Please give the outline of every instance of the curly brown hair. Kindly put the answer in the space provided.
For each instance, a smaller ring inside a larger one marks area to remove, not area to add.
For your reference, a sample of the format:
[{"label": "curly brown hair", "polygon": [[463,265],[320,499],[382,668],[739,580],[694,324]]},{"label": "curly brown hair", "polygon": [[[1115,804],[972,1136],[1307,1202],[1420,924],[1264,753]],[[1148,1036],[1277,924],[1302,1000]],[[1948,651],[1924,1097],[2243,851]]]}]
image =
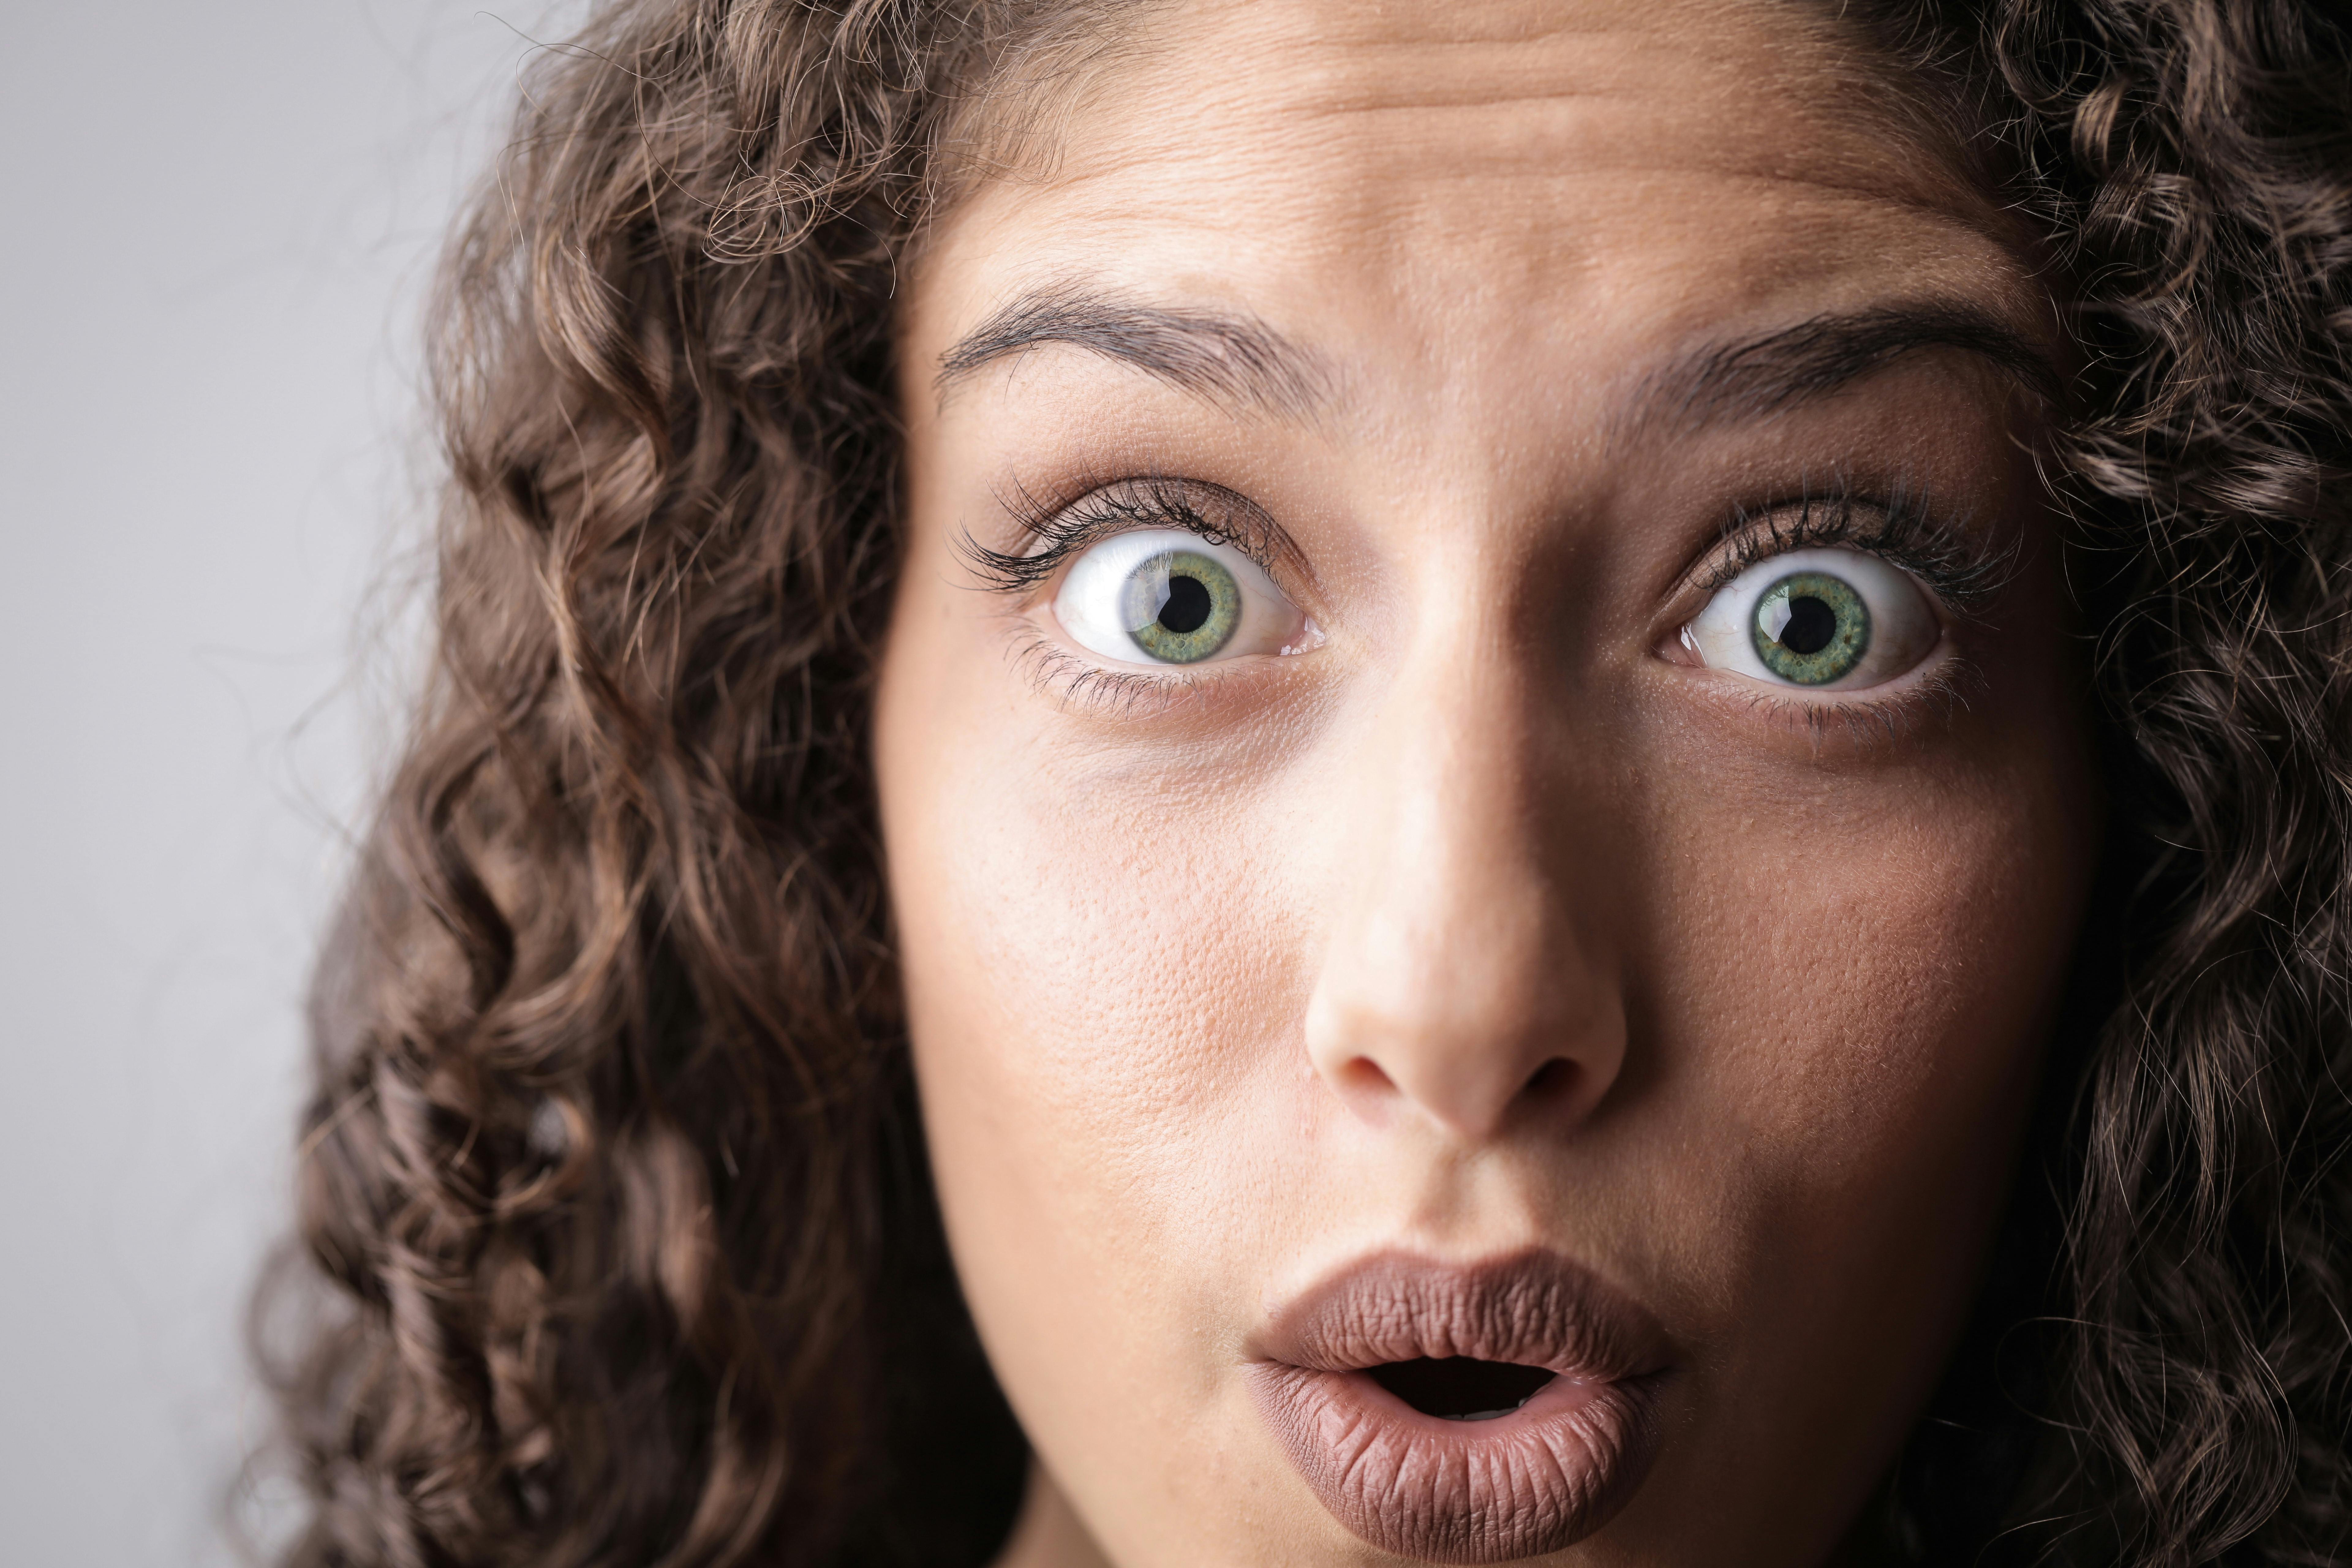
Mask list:
[{"label": "curly brown hair", "polygon": [[[453,246],[435,333],[447,461],[431,679],[318,978],[318,1080],[302,1145],[300,1237],[341,1304],[279,1370],[288,1428],[316,1506],[287,1561],[303,1565],[979,1563],[1003,1540],[1026,1452],[977,1351],[938,1233],[904,1060],[866,735],[870,675],[898,552],[890,343],[898,273],[943,192],[994,161],[1137,9],[1118,0],[616,0],[531,83],[509,153]],[[2052,485],[2078,524],[2077,586],[2095,628],[2112,824],[2102,900],[2045,1089],[2033,1152],[1977,1321],[1884,1500],[1888,1552],[1917,1562],[2317,1565],[2352,1559],[2352,555],[2342,487],[2352,468],[2352,39],[2334,14],[2282,0],[1883,0],[1839,10],[1859,42],[1965,132],[2057,257],[2083,359]]]}]

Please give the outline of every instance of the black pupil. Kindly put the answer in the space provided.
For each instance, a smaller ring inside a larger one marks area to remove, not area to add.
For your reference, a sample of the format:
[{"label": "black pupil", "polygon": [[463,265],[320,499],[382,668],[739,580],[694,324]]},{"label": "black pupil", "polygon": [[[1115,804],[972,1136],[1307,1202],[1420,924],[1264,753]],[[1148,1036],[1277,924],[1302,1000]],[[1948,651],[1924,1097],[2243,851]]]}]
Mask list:
[{"label": "black pupil", "polygon": [[1369,1367],[1369,1374],[1384,1388],[1423,1414],[1455,1420],[1491,1419],[1516,1411],[1552,1379],[1555,1374],[1546,1368],[1460,1357],[1416,1359]]},{"label": "black pupil", "polygon": [[1196,630],[1207,620],[1212,608],[1212,595],[1197,578],[1178,575],[1170,577],[1167,598],[1156,617],[1160,626],[1172,633],[1188,634]]},{"label": "black pupil", "polygon": [[1827,647],[1835,633],[1837,617],[1831,606],[1820,598],[1807,595],[1792,598],[1789,604],[1789,618],[1781,629],[1779,640],[1782,647],[1798,655],[1811,655]]}]

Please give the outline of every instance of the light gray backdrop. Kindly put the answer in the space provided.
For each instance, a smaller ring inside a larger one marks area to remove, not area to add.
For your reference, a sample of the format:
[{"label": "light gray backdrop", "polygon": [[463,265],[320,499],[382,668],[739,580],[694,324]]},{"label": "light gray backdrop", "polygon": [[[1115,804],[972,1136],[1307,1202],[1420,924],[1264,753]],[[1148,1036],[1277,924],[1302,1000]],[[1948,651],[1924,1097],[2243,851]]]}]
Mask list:
[{"label": "light gray backdrop", "polygon": [[[239,1349],[244,1300],[262,1247],[285,1227],[304,972],[377,760],[416,621],[383,585],[415,576],[421,513],[415,386],[417,300],[457,195],[488,162],[532,38],[560,38],[579,8],[564,0],[17,1],[0,9],[0,1562],[19,1568],[236,1562],[217,1523],[243,1454],[267,1429]],[[260,1483],[234,1505],[265,1535],[284,1526],[283,1483]]]}]

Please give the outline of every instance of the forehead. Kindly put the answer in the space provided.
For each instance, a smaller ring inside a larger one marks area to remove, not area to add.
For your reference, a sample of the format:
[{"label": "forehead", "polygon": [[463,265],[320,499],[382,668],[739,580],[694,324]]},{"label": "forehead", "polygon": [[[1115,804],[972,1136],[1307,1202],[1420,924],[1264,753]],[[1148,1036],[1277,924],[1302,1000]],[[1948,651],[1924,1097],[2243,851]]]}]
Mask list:
[{"label": "forehead", "polygon": [[1827,8],[1779,1],[1412,0],[1198,0],[1150,10],[1086,91],[1050,109],[1045,151],[1025,167],[983,183],[949,216],[916,279],[910,335],[932,347],[1018,290],[1049,285],[1118,286],[1176,302],[1239,305],[1354,360],[1373,350],[1395,370],[1415,357],[1456,377],[1494,361],[1591,352],[1612,337],[1671,339],[1728,322],[1852,308],[1900,293],[1974,296],[2004,316],[2035,318],[2021,237],[1968,182],[1898,84],[1828,28]]}]

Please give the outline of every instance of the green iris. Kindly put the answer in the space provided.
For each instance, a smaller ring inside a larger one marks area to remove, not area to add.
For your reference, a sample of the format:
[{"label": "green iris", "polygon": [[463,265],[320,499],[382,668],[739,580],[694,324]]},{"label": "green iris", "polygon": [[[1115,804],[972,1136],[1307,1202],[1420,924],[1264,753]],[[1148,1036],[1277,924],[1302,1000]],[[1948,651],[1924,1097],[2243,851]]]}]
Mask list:
[{"label": "green iris", "polygon": [[1241,590],[1232,572],[1210,555],[1178,549],[1151,558],[1139,566],[1128,579],[1129,632],[1139,647],[1158,660],[1181,664],[1200,661],[1216,653],[1231,639],[1239,625],[1243,608]]},{"label": "green iris", "polygon": [[1782,577],[1769,586],[1758,601],[1752,630],[1753,647],[1768,669],[1799,685],[1823,686],[1838,680],[1854,669],[1869,649],[1872,631],[1870,613],[1862,596],[1845,581],[1822,572],[1800,572]]}]

